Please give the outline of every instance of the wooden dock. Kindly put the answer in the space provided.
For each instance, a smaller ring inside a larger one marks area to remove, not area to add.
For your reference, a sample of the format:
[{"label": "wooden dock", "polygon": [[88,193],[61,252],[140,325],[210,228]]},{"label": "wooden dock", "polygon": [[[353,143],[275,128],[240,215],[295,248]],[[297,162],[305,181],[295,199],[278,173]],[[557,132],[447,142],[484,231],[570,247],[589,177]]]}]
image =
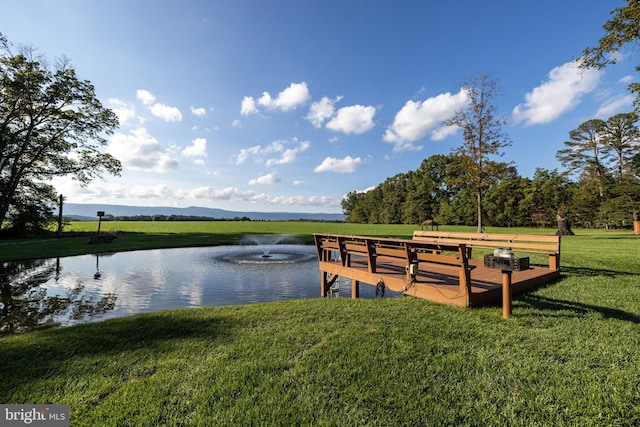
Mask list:
[{"label": "wooden dock", "polygon": [[[352,298],[358,297],[360,283],[383,287],[408,295],[437,302],[469,307],[482,305],[502,300],[505,274],[502,270],[485,266],[483,260],[469,259],[474,242],[458,240],[432,242],[413,239],[395,239],[360,236],[349,236],[326,234],[314,234],[321,276],[321,295],[326,297],[333,282],[339,277],[349,278],[352,282]],[[539,243],[531,244],[534,253],[548,252],[550,266],[533,266],[522,271],[509,271],[511,292],[515,294],[523,292],[559,277],[559,237],[553,236],[557,241],[557,245],[550,244],[548,249]],[[476,245],[486,248],[487,238]],[[500,238],[495,245],[509,243]],[[521,251],[527,250],[520,243]]]}]

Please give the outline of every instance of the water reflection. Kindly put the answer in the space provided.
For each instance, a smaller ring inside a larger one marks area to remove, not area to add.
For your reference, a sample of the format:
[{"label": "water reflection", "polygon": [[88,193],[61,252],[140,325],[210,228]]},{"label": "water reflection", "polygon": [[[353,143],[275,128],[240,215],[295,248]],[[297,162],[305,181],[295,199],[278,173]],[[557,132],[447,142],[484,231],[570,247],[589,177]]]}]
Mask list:
[{"label": "water reflection", "polygon": [[17,333],[69,323],[75,323],[96,315],[102,314],[114,309],[117,297],[115,293],[109,292],[105,293],[89,292],[80,280],[65,287],[61,293],[50,293],[47,286],[50,281],[56,282],[61,276],[61,264],[59,258],[54,260],[41,260],[7,263],[0,263],[0,334]]},{"label": "water reflection", "polygon": [[[166,309],[251,303],[304,298],[318,298],[320,294],[320,278],[315,247],[302,245],[280,245],[229,246],[151,250],[99,255],[89,255],[12,263],[0,263],[0,285],[3,293],[0,308],[0,334],[22,332],[49,326],[73,324]],[[360,285],[360,297],[375,298],[375,286]],[[350,281],[340,288],[340,297],[350,297]]]}]

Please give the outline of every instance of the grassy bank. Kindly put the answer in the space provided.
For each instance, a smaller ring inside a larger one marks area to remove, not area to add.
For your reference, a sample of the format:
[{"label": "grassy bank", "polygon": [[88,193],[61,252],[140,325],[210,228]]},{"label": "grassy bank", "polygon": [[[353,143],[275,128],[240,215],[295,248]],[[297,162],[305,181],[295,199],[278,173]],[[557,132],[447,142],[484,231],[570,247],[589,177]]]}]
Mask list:
[{"label": "grassy bank", "polygon": [[[562,240],[562,279],[514,300],[512,320],[502,320],[500,305],[468,310],[409,298],[376,300],[318,299],[238,306],[169,311],[2,338],[0,342],[0,403],[67,403],[71,406],[72,425],[440,425],[478,425],[629,426],[640,425],[640,266],[636,259],[640,240],[626,232],[585,232]],[[389,230],[380,228],[377,235],[386,235]]]},{"label": "grassy bank", "polygon": [[[96,234],[98,222],[75,222],[65,226],[65,231],[61,237],[55,237],[23,239],[0,239],[0,261],[8,261],[94,253],[177,247],[189,247],[233,244],[245,234],[289,234],[297,237],[301,243],[313,243],[312,233],[333,233],[353,235],[367,235],[393,237],[410,237],[417,227],[413,225],[382,225],[317,222],[249,222],[233,221],[199,222],[118,222],[102,222],[100,232],[117,234],[118,238],[109,244],[88,245],[89,237]],[[519,229],[517,233],[545,234],[553,234],[555,230],[547,229]],[[440,229],[451,231],[474,231],[474,227],[457,227],[447,226]],[[505,232],[502,228],[489,228],[487,232]]]}]

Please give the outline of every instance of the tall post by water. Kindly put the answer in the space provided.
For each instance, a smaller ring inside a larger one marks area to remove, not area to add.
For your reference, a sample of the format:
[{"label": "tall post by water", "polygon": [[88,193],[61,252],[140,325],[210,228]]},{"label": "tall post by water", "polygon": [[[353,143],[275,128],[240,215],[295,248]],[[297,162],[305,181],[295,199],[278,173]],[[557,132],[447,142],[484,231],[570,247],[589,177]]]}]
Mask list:
[{"label": "tall post by water", "polygon": [[103,211],[98,211],[97,214],[98,218],[99,218],[97,234],[99,235],[100,234],[101,222],[102,218],[105,214],[105,212]]},{"label": "tall post by water", "polygon": [[61,193],[59,196],[59,203],[58,224],[58,228],[57,232],[58,236],[62,236],[63,226],[63,205],[64,197]]}]

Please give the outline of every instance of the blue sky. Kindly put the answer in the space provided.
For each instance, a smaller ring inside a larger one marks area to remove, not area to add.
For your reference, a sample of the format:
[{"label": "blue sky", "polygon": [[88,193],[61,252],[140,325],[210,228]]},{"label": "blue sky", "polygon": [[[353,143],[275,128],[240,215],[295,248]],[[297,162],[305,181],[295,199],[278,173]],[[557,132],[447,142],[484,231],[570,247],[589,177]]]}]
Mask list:
[{"label": "blue sky", "polygon": [[350,191],[364,191],[397,174],[417,169],[423,160],[434,154],[448,154],[462,143],[461,133],[441,125],[465,101],[461,85],[466,79],[485,72],[498,79],[500,95],[494,100],[512,142],[500,160],[513,162],[521,176],[532,177],[536,168],[562,169],[554,156],[573,129],[588,119],[630,111],[632,99],[625,87],[636,78],[633,57],[621,51],[618,65],[601,70],[578,70],[573,62],[586,47],[597,45],[610,12],[626,2],[594,0],[489,1],[263,0],[101,0],[4,0],[0,17],[0,30],[13,44],[29,43],[50,59],[64,55],[70,59],[80,78],[93,82],[99,99],[120,116],[120,127],[110,140],[107,150],[123,162],[123,176],[96,180],[84,189],[65,179],[53,182],[69,202],[121,204],[148,206],[201,206],[241,211],[342,212],[339,200]]}]

